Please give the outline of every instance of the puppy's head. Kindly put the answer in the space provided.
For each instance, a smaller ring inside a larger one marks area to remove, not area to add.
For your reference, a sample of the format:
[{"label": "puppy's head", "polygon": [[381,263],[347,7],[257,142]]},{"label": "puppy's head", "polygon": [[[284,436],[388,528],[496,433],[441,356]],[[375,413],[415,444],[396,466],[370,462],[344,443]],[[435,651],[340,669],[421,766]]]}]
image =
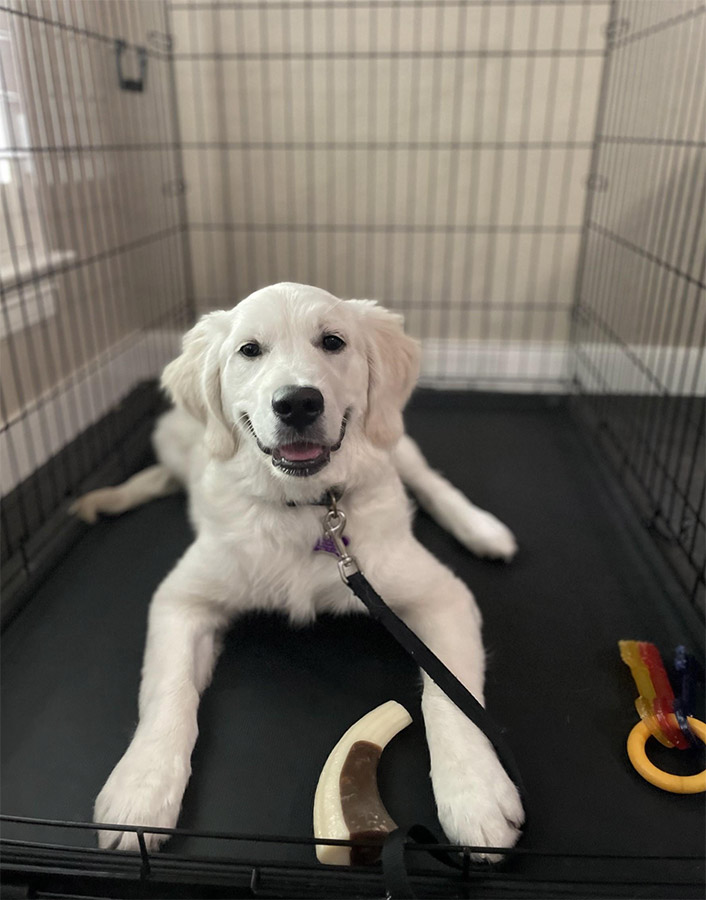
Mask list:
[{"label": "puppy's head", "polygon": [[205,442],[211,454],[222,459],[232,456],[240,442],[248,442],[278,479],[306,478],[318,481],[346,480],[344,459],[354,463],[346,448],[361,441],[390,450],[403,433],[402,410],[418,376],[419,345],[403,333],[401,318],[370,301],[342,301],[317,288],[293,284],[281,284],[259,290],[230,311],[207,314],[184,338],[183,353],[164,370],[163,383],[174,399],[205,424]]}]

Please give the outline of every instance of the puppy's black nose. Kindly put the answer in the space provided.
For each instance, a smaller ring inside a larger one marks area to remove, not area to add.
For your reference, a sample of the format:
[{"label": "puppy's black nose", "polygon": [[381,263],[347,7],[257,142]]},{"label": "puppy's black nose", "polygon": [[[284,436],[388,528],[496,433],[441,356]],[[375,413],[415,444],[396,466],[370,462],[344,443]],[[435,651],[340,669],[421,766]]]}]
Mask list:
[{"label": "puppy's black nose", "polygon": [[302,387],[295,385],[288,385],[275,390],[272,401],[272,408],[280,420],[299,431],[311,424],[320,416],[324,408],[324,397],[318,389],[311,387]]}]

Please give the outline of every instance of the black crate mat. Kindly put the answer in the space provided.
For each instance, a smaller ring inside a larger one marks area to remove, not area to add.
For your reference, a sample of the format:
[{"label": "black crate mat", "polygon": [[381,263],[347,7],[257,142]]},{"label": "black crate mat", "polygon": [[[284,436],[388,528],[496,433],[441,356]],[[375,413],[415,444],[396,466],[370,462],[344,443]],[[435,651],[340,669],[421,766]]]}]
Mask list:
[{"label": "black crate mat", "polygon": [[[526,781],[528,819],[519,854],[497,869],[474,877],[484,896],[570,891],[605,896],[700,896],[704,839],[703,796],[673,796],[648,785],[631,769],[624,743],[636,719],[633,681],[618,655],[617,640],[626,637],[656,642],[666,657],[680,641],[696,651],[700,634],[688,609],[673,602],[658,578],[657,563],[640,543],[639,526],[605,488],[565,407],[535,401],[517,402],[423,395],[408,413],[408,426],[431,460],[479,505],[489,508],[514,529],[522,550],[510,566],[476,559],[424,515],[417,516],[418,538],[473,588],[483,612],[488,660],[487,705],[506,731]],[[408,707],[415,720],[384,752],[380,772],[381,795],[398,824],[424,823],[441,837],[428,776],[429,762],[419,710],[420,680],[414,665],[384,631],[363,617],[323,618],[313,626],[293,629],[279,616],[252,615],[235,622],[199,713],[200,730],[179,827],[188,830],[310,837],[313,797],[320,768],[343,730],[375,706],[392,698]],[[170,497],[91,527],[4,633],[2,661],[2,811],[5,815],[90,822],[94,797],[128,744],[136,723],[138,686],[148,603],[156,586],[191,540],[183,497]],[[175,836],[153,866],[177,867],[177,857],[236,860],[261,869],[264,896],[334,895],[381,895],[379,877],[323,870],[309,845]],[[3,838],[81,848],[96,847],[93,832],[3,822]],[[654,756],[663,763],[694,772],[704,759],[674,751]],[[428,875],[428,895],[458,895],[458,882]],[[292,886],[285,878],[306,871],[307,888]],[[8,849],[34,863],[43,850]],[[429,860],[410,853],[410,868],[430,868]],[[221,883],[203,867],[197,881]],[[236,882],[236,869],[226,869],[230,885]],[[615,854],[643,859],[608,859]]]}]

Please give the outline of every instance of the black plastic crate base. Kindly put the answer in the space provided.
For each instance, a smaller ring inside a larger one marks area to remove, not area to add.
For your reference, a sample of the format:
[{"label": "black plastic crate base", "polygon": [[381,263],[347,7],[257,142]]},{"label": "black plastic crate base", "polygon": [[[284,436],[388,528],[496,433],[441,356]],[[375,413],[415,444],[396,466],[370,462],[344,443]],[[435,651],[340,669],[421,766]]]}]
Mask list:
[{"label": "black plastic crate base", "polygon": [[[585,440],[562,402],[527,398],[420,393],[407,414],[408,426],[432,462],[480,505],[493,511],[516,532],[521,550],[511,566],[477,560],[422,513],[415,528],[421,541],[471,586],[483,611],[488,662],[487,704],[494,717],[505,726],[526,782],[528,822],[517,853],[496,869],[471,867],[467,882],[414,850],[407,855],[415,889],[421,897],[698,897],[703,896],[704,797],[669,795],[643,782],[626,761],[625,740],[636,719],[633,682],[616,649],[619,638],[634,638],[656,642],[666,657],[679,642],[700,653],[701,629],[692,609],[677,602],[678,594],[636,517],[619,502],[586,451]],[[311,627],[293,629],[279,616],[257,615],[235,622],[200,710],[200,733],[179,827],[188,831],[310,838],[313,796],[320,768],[341,733],[362,714],[391,697],[407,705],[415,721],[386,748],[380,767],[381,794],[398,824],[424,823],[442,837],[434,809],[419,701],[420,680],[414,666],[388,634],[364,617],[323,618]],[[183,498],[174,495],[88,529],[2,636],[2,814],[90,823],[93,799],[129,742],[136,723],[138,686],[148,604],[154,589],[191,540]],[[93,831],[3,821],[2,868],[7,890],[30,886],[31,896],[198,897],[383,897],[381,870],[343,870],[318,866],[310,843],[221,840],[181,833],[145,864],[138,855],[99,852]],[[702,766],[703,756],[664,751],[657,758],[663,765]]]}]

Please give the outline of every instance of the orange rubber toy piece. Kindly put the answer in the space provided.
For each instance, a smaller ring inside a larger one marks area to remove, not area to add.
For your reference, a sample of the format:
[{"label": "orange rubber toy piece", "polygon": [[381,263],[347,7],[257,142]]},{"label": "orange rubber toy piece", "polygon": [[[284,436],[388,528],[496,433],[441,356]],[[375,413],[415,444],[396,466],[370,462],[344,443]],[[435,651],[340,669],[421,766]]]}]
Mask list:
[{"label": "orange rubber toy piece", "polygon": [[[641,720],[634,727],[630,733],[627,743],[627,752],[633,766],[644,779],[660,789],[674,793],[687,794],[706,792],[706,770],[692,776],[680,776],[665,772],[654,765],[646,756],[645,747],[647,741],[652,734],[645,721]],[[702,742],[706,743],[706,724],[692,717],[688,717],[687,721],[692,731]],[[670,714],[670,725],[678,725],[675,715]]]}]

